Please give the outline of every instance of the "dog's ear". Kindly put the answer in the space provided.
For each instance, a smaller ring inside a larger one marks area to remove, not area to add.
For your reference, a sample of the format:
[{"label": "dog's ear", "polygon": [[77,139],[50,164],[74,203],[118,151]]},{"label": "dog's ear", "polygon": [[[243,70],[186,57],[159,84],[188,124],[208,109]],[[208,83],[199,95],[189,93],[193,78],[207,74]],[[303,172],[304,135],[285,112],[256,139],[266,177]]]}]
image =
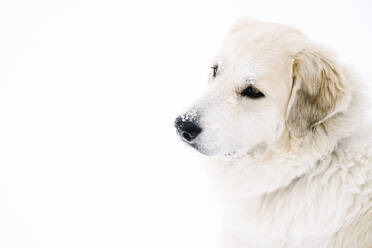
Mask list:
[{"label": "dog's ear", "polygon": [[290,132],[296,136],[304,136],[315,127],[321,124],[334,115],[346,109],[349,104],[351,96],[348,81],[347,83],[341,69],[332,59],[319,49],[318,50],[307,48],[295,55],[292,66],[292,76],[293,84],[288,106],[287,111],[287,126]]}]

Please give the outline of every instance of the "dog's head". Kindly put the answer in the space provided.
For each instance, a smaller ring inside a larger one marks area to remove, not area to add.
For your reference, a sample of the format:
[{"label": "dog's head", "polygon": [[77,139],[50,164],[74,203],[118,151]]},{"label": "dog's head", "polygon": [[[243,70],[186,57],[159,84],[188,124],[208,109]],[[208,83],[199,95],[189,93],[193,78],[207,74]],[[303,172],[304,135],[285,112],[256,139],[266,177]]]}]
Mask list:
[{"label": "dog's head", "polygon": [[211,71],[209,79],[209,88],[202,98],[195,103],[190,110],[177,118],[175,123],[178,133],[184,141],[205,155],[244,155],[256,149],[265,150],[269,148],[280,140],[284,133],[298,138],[307,136],[320,126],[326,128],[326,121],[336,114],[345,110],[349,104],[351,96],[348,84],[345,79],[342,71],[332,57],[322,48],[310,41],[300,32],[290,27],[269,23],[264,23],[251,20],[240,20],[233,27],[216,58],[211,65]]}]

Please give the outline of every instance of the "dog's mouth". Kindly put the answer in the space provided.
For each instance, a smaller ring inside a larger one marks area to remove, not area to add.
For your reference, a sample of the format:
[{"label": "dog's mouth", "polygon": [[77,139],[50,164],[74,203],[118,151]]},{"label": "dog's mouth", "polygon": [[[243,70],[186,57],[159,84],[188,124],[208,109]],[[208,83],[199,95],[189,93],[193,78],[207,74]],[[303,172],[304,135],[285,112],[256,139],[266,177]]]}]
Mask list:
[{"label": "dog's mouth", "polygon": [[200,153],[206,156],[211,156],[212,154],[205,149],[199,145],[195,143],[189,145],[192,147]]},{"label": "dog's mouth", "polygon": [[197,151],[204,155],[209,156],[211,155],[208,151],[201,146],[198,141],[200,140],[198,139],[190,141],[188,136],[186,134],[186,138],[185,136],[181,131],[180,133],[178,129],[177,132],[177,133],[180,139],[185,143]]}]

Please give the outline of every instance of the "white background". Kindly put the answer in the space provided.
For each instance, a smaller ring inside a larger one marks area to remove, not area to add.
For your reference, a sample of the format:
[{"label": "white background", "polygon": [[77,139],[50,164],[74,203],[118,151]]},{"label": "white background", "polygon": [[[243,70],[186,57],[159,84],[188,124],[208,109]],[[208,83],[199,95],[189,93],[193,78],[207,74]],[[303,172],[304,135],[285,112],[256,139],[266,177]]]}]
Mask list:
[{"label": "white background", "polygon": [[36,1],[0,0],[0,247],[142,247],[214,247],[221,214],[213,193],[208,187],[206,174],[198,154],[178,141],[172,122],[205,88],[209,64],[233,21],[239,17],[248,16],[267,21],[274,21],[298,27],[313,39],[329,46],[339,54],[341,59],[353,66],[368,86],[372,78],[372,4],[367,1],[264,1],[195,1],[94,1],[88,0]]}]

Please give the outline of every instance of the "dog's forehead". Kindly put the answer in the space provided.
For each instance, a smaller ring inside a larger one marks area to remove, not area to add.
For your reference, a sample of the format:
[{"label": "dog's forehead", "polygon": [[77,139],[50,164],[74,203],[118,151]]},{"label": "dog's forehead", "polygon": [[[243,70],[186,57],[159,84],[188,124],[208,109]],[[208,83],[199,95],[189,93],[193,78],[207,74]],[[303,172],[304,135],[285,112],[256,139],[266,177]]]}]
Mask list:
[{"label": "dog's forehead", "polygon": [[252,37],[244,33],[236,34],[230,35],[225,41],[219,52],[215,63],[218,64],[221,70],[227,72],[237,80],[237,83],[243,81],[257,81],[271,75],[275,74],[279,71],[290,74],[289,60],[290,56],[283,50],[279,47],[275,47],[275,44],[269,44],[269,41],[261,41],[260,36]]},{"label": "dog's forehead", "polygon": [[237,31],[230,34],[226,39],[217,56],[216,63],[221,66],[222,74],[230,75],[234,80],[228,80],[228,84],[243,85],[248,81],[259,85],[261,89],[270,94],[274,97],[278,96],[286,98],[289,93],[291,83],[291,68],[292,60],[290,51],[288,49],[284,39],[277,38],[279,35],[275,31],[271,32],[271,28],[260,30],[256,30],[249,29]]},{"label": "dog's forehead", "polygon": [[229,76],[234,78],[236,84],[237,83],[248,80],[251,81],[255,81],[264,74],[265,66],[264,61],[258,57],[257,51],[249,51],[250,49],[246,46],[242,45],[243,42],[240,42],[235,39],[230,39],[226,39],[226,40],[218,53],[216,60],[214,63],[218,64],[219,68],[224,74],[228,74]]},{"label": "dog's forehead", "polygon": [[296,53],[298,49],[298,44],[303,42],[306,37],[298,30],[292,27],[271,23],[266,23],[249,20],[249,21],[244,20],[235,24],[231,31],[227,36],[221,48],[220,53],[226,58],[230,58],[235,61],[244,59],[250,61],[260,62],[265,64],[272,63],[279,63],[275,60],[280,60],[284,57],[289,57]]},{"label": "dog's forehead", "polygon": [[277,61],[282,59],[282,57],[289,54],[285,46],[282,41],[275,38],[276,34],[271,32],[266,31],[257,31],[253,32],[248,29],[237,32],[232,33],[227,36],[219,53],[220,55],[220,60],[228,60],[227,62],[236,64],[241,63],[255,67],[262,65],[268,64],[279,63]]}]

